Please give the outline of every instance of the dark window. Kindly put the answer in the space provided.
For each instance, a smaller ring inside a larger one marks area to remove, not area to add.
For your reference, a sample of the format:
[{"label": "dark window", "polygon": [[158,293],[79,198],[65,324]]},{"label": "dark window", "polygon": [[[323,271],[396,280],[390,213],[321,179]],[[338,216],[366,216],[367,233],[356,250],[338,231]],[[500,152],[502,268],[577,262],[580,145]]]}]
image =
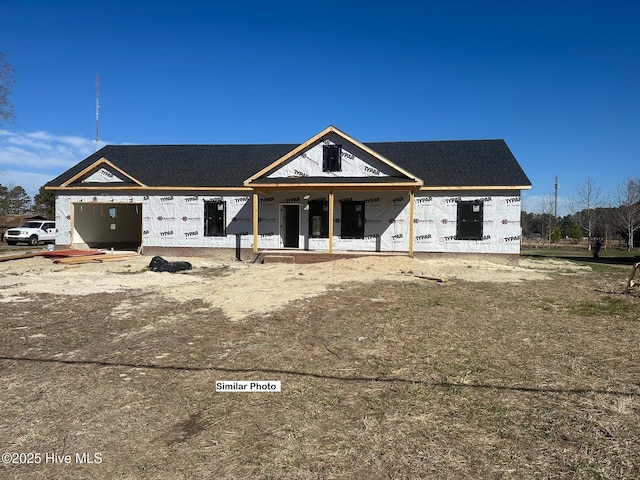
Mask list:
[{"label": "dark window", "polygon": [[456,239],[461,240],[483,240],[483,201],[459,201],[457,205],[457,224]]},{"label": "dark window", "polygon": [[112,230],[116,230],[117,211],[116,207],[112,207],[107,211],[109,211],[110,223],[110,229]]},{"label": "dark window", "polygon": [[329,205],[327,201],[309,201],[309,236],[317,238],[328,238],[329,232]]},{"label": "dark window", "polygon": [[364,238],[365,214],[365,203],[362,201],[343,201],[341,207],[341,238]]},{"label": "dark window", "polygon": [[323,171],[328,172],[341,171],[341,145],[323,145]]},{"label": "dark window", "polygon": [[223,201],[209,201],[204,203],[205,225],[204,224],[205,236],[226,236],[226,203]]}]

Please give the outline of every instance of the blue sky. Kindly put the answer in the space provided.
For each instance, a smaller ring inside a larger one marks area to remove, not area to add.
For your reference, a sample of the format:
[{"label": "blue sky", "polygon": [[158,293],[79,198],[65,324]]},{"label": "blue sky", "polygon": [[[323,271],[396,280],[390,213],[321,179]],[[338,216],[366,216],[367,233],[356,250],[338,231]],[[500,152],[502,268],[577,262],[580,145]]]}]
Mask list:
[{"label": "blue sky", "polygon": [[45,183],[95,150],[95,76],[100,75],[100,144],[275,143],[301,143],[331,124],[363,142],[504,138],[532,181],[533,189],[523,193],[525,210],[537,211],[541,197],[553,194],[554,175],[559,177],[561,214],[566,201],[589,176],[608,194],[626,177],[640,177],[640,27],[640,3],[633,1],[422,1],[288,1],[182,2],[0,0],[0,49],[16,71],[12,99],[18,119],[0,130],[0,184],[23,186],[31,196]]}]

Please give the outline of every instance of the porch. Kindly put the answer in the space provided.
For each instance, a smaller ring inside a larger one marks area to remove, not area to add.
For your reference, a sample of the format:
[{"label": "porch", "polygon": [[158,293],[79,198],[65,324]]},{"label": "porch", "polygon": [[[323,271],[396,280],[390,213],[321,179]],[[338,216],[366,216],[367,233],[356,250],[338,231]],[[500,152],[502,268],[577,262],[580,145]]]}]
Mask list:
[{"label": "porch", "polygon": [[252,263],[281,263],[304,264],[326,262],[335,260],[355,258],[368,256],[372,257],[376,256],[381,257],[399,256],[408,257],[412,256],[407,252],[377,252],[355,251],[344,251],[337,253],[331,253],[327,251],[309,251],[293,249],[269,249],[267,250],[261,250],[256,253]]}]

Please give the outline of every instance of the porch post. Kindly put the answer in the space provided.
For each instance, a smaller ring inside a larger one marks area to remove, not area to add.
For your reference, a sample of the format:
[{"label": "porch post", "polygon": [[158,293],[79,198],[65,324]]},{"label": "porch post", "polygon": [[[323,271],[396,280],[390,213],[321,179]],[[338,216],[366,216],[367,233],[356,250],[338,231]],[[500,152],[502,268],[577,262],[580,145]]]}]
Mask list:
[{"label": "porch post", "polygon": [[333,238],[334,216],[334,195],[331,190],[328,197],[329,207],[329,230],[328,234],[329,238],[329,254],[332,254],[333,250]]},{"label": "porch post", "polygon": [[414,202],[415,198],[413,190],[410,190],[409,193],[409,256],[413,256],[414,232]]},{"label": "porch post", "polygon": [[[69,248],[73,249],[74,248],[75,236],[74,234],[75,230],[75,204],[69,200],[70,212],[70,243]],[[142,217],[143,221],[144,224],[144,217]],[[144,225],[143,227],[143,232],[144,230]]]},{"label": "porch post", "polygon": [[253,195],[253,252],[257,254],[258,248],[258,194],[254,190]]}]

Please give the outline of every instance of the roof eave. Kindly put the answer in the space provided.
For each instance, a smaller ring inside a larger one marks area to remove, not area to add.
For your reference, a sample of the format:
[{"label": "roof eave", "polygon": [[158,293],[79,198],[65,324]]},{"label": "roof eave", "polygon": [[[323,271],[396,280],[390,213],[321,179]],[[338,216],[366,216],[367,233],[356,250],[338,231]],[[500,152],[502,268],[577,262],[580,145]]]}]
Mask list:
[{"label": "roof eave", "polygon": [[423,186],[419,189],[422,191],[436,191],[451,190],[455,191],[466,190],[527,190],[531,189],[531,185],[496,185],[492,186],[486,185],[457,185],[455,186]]},{"label": "roof eave", "polygon": [[98,186],[46,186],[45,190],[64,191],[110,191],[124,190],[139,191],[251,191],[251,188],[242,186],[142,186],[120,185],[121,186],[110,184],[112,185]]},{"label": "roof eave", "polygon": [[419,189],[422,184],[418,182],[400,182],[378,183],[279,183],[275,182],[273,183],[252,183],[250,187],[257,190],[270,189],[270,190],[277,189],[281,190],[292,189],[337,190],[351,189],[384,190],[412,190]]}]

